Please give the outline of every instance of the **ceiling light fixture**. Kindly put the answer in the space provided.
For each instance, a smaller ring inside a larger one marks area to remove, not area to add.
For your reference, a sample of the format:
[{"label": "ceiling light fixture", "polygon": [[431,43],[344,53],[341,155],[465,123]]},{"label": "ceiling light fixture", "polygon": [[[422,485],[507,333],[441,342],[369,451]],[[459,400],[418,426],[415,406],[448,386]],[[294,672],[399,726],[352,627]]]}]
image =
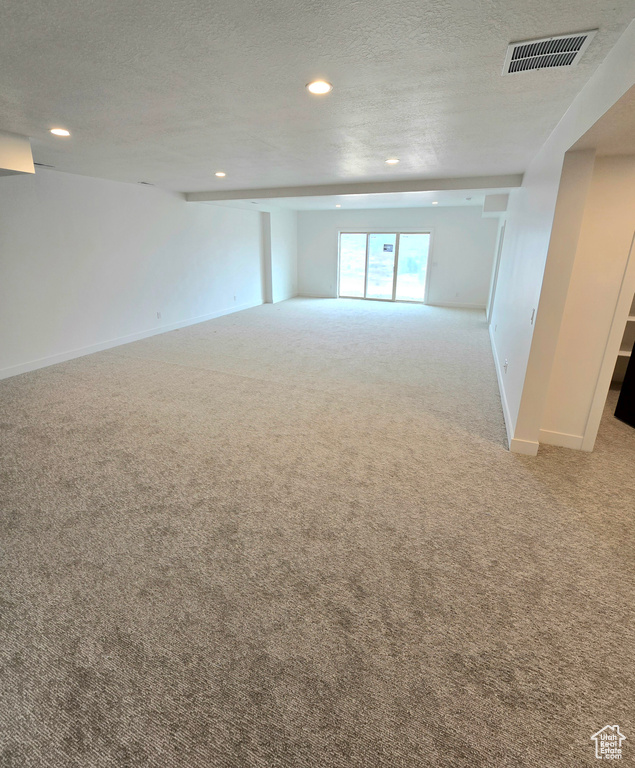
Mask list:
[{"label": "ceiling light fixture", "polygon": [[438,205],[438,201],[432,201],[432,205]]},{"label": "ceiling light fixture", "polygon": [[57,136],[65,137],[69,137],[71,133],[67,130],[62,128],[54,128],[49,130],[51,133]]},{"label": "ceiling light fixture", "polygon": [[336,204],[335,207],[337,208],[341,208],[341,204]]},{"label": "ceiling light fixture", "polygon": [[395,158],[390,158],[386,160],[385,163],[391,165],[395,165],[399,163],[400,162],[399,159]]},{"label": "ceiling light fixture", "polygon": [[219,171],[215,173],[215,176],[222,178],[226,176],[226,173],[221,171]]},{"label": "ceiling light fixture", "polygon": [[317,80],[305,85],[309,92],[315,95],[323,95],[329,93],[334,88],[331,84],[323,80]]}]

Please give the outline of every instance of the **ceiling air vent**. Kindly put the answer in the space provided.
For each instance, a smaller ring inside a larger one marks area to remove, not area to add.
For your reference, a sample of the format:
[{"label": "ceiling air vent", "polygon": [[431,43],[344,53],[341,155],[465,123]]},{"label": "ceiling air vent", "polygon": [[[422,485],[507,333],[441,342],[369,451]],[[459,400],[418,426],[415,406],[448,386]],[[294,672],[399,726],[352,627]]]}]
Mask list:
[{"label": "ceiling air vent", "polygon": [[505,75],[532,70],[547,68],[575,66],[595,35],[597,30],[589,31],[535,40],[512,43],[508,47],[502,74]]}]

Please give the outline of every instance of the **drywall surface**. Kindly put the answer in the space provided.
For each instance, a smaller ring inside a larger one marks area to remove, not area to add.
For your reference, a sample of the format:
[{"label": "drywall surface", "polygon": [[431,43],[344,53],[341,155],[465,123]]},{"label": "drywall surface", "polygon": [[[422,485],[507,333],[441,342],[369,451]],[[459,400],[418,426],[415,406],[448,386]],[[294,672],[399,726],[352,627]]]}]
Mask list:
[{"label": "drywall surface", "polygon": [[272,299],[273,303],[295,297],[298,292],[298,242],[297,215],[296,211],[280,210],[272,210],[270,214],[270,232]]},{"label": "drywall surface", "polygon": [[30,143],[28,137],[0,131],[0,176],[24,173],[34,174],[34,167],[32,153]]},{"label": "drywall surface", "polygon": [[[531,272],[532,263],[529,257],[517,266],[518,272],[515,296],[530,301],[523,306],[526,315],[520,317],[520,331],[523,323],[535,330],[533,341],[538,342],[543,353],[551,346],[554,351],[564,305],[562,301],[554,301],[553,297],[566,296],[572,267],[574,261],[587,193],[591,182],[594,159],[594,151],[568,152],[565,156],[559,185],[555,185],[556,197],[554,221],[546,245],[549,253],[557,253],[557,257],[547,262],[541,296],[521,293],[533,276]],[[498,344],[500,327],[498,322],[499,316],[493,316],[490,327],[500,384],[503,409],[508,430],[508,437],[511,449],[526,453],[536,453],[538,444],[536,439],[519,441],[510,430],[513,420],[506,394],[509,390],[523,392],[525,399],[530,399],[536,389],[542,386],[543,382],[536,378],[523,382],[521,377],[526,374],[526,366],[520,365],[529,359],[531,335],[519,333],[517,345],[504,355],[500,355]],[[537,259],[540,253],[537,244],[533,253]],[[541,313],[535,314],[540,299]],[[509,301],[511,297],[504,295],[502,301]],[[509,312],[513,313],[514,307],[510,303]],[[496,295],[495,304],[501,305]],[[545,189],[545,200],[549,192]],[[502,289],[498,284],[497,291]]]},{"label": "drywall surface", "polygon": [[[507,373],[501,377],[501,393],[512,450],[537,451],[540,426],[559,328],[552,320],[562,316],[568,285],[566,276],[558,276],[559,256],[556,248],[550,250],[550,239],[565,152],[635,83],[635,60],[631,54],[635,44],[635,22],[628,29],[576,98],[567,112],[527,169],[522,187],[511,192],[507,216],[507,225],[491,323],[494,352],[499,371],[508,360]],[[548,283],[556,279],[561,289],[550,293]],[[553,267],[549,276],[545,275],[548,253]],[[571,270],[572,264],[565,260],[562,268]],[[535,308],[537,312],[534,325],[531,318]]]},{"label": "drywall surface", "polygon": [[559,435],[575,437],[582,441],[595,391],[635,230],[635,157],[615,157],[596,158],[582,222],[565,306],[540,430],[551,433],[551,442]]},{"label": "drywall surface", "polygon": [[307,296],[335,297],[337,293],[338,267],[338,236],[340,231],[383,232],[432,231],[428,295],[428,303],[484,307],[487,301],[498,227],[498,220],[482,218],[480,206],[452,207],[319,211],[298,213],[298,254],[299,294]]},{"label": "drywall surface", "polygon": [[100,180],[39,169],[35,176],[11,176],[0,179],[0,376],[5,376],[213,316],[260,304],[263,300],[260,215],[256,212],[186,203],[182,197],[150,187]]}]

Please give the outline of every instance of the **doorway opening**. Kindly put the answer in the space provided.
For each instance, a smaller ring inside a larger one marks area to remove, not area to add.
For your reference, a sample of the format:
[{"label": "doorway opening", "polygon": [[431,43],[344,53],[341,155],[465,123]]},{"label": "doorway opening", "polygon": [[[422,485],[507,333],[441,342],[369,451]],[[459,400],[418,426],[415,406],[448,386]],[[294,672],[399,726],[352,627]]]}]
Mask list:
[{"label": "doorway opening", "polygon": [[376,232],[368,233],[340,233],[339,254],[339,296],[343,298],[359,298],[388,301],[400,301],[424,303],[427,297],[427,278],[430,244],[430,232],[400,233],[388,233]]},{"label": "doorway opening", "polygon": [[608,407],[617,418],[635,428],[635,411],[633,407],[635,388],[635,236],[634,233],[626,264],[600,371],[587,421],[581,446],[582,450],[592,451],[603,415]]}]

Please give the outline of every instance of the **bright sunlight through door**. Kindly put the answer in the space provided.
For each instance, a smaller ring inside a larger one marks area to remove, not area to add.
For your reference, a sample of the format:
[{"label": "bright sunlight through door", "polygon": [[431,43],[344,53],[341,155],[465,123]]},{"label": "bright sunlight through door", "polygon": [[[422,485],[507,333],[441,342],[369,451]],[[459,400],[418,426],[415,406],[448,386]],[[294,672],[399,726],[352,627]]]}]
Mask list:
[{"label": "bright sunlight through door", "polygon": [[376,299],[394,301],[424,302],[430,241],[430,233],[340,233],[339,282],[339,297]]}]

